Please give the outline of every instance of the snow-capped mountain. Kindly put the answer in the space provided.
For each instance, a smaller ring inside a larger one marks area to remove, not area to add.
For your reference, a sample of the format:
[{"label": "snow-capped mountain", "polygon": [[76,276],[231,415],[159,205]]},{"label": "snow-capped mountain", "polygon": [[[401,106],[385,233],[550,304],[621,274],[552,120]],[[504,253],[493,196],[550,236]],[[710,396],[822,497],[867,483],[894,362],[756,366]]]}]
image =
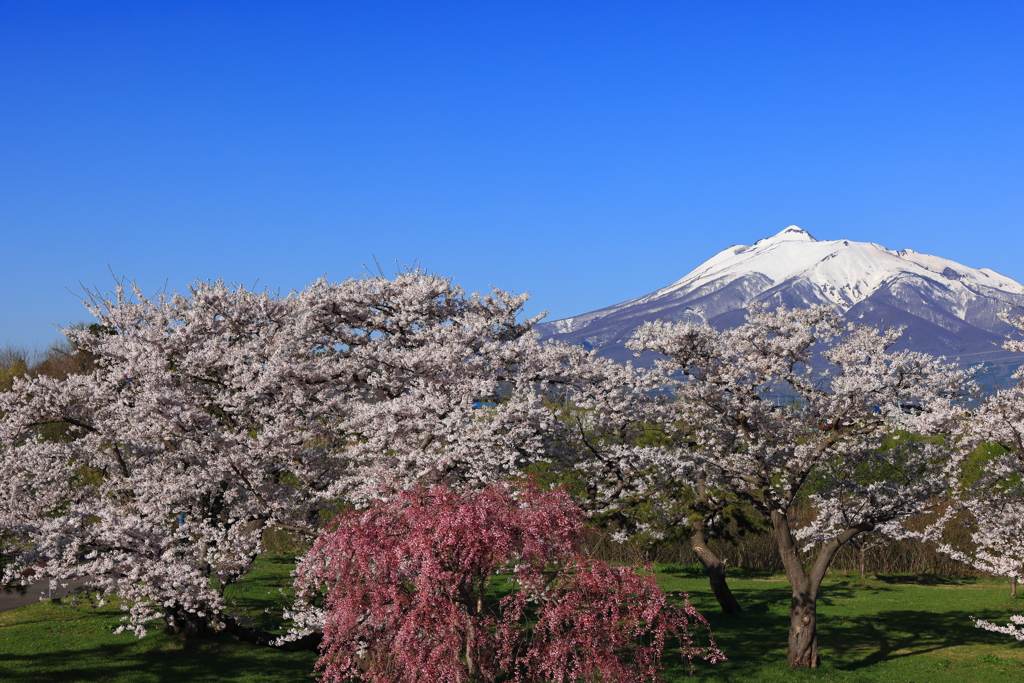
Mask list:
[{"label": "snow-capped mountain", "polygon": [[1010,328],[998,318],[999,312],[1024,306],[1024,285],[988,269],[974,269],[944,258],[918,253],[908,249],[894,251],[877,244],[844,240],[819,241],[797,226],[791,226],[750,246],[735,246],[725,249],[676,282],[651,294],[592,312],[537,325],[544,336],[600,348],[602,354],[624,362],[634,355],[623,346],[635,329],[646,320],[703,320],[723,330],[743,323],[750,302],[763,302],[771,306],[807,307],[816,304],[835,304],[851,321],[907,327],[900,346],[954,358],[966,363],[987,362],[1005,378],[1006,368],[1024,363],[1024,358],[1002,351],[998,345]]}]

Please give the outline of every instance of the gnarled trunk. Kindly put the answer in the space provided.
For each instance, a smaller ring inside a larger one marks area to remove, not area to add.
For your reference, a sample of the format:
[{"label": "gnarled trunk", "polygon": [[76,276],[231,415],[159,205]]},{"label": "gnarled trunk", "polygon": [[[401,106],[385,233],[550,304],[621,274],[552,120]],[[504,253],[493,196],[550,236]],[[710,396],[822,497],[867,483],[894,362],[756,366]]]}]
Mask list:
[{"label": "gnarled trunk", "polygon": [[809,575],[804,568],[785,513],[773,510],[771,518],[781,557],[792,592],[787,659],[790,666],[794,668],[816,668],[820,662],[816,629],[816,599],[820,580],[814,582],[814,573]]},{"label": "gnarled trunk", "polygon": [[[708,574],[711,589],[725,614],[736,615],[743,613],[741,607],[729,588],[726,579],[726,563],[708,547],[703,534],[703,520],[699,516],[691,525],[691,545],[696,555]],[[711,499],[703,474],[697,474],[695,493],[697,494],[696,511],[703,516],[712,512]]]},{"label": "gnarled trunk", "polygon": [[726,564],[707,545],[703,535],[702,523],[694,522],[691,538],[691,545],[698,559],[707,571],[712,592],[719,603],[724,613],[732,615],[741,614],[743,610],[729,588],[726,579]]},{"label": "gnarled trunk", "polygon": [[789,665],[794,668],[815,668],[819,666],[820,662],[816,629],[816,595],[808,591],[794,588],[792,594],[790,617],[790,626],[787,657]]},{"label": "gnarled trunk", "polygon": [[820,547],[813,566],[810,571],[805,570],[798,551],[786,513],[774,509],[771,513],[771,521],[788,581],[791,585],[792,595],[787,659],[791,667],[798,668],[818,667],[820,662],[816,629],[816,604],[817,594],[828,567],[840,548],[859,533],[872,531],[874,527],[873,523],[864,522],[850,527]]}]

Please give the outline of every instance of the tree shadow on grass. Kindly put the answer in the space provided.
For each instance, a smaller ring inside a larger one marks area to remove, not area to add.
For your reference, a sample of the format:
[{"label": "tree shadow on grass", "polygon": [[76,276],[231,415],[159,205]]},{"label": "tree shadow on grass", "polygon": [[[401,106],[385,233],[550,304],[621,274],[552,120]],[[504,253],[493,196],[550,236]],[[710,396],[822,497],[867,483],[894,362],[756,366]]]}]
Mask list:
[{"label": "tree shadow on grass", "polygon": [[[664,574],[683,579],[706,579],[708,575],[706,569],[700,564],[687,565],[667,564],[657,564],[656,569],[659,574]],[[758,570],[743,568],[728,568],[728,580],[763,579],[778,577],[777,573],[766,570]]]},{"label": "tree shadow on grass", "polygon": [[125,643],[109,644],[63,652],[44,652],[29,654],[5,654],[0,665],[0,680],[34,682],[65,681],[105,683],[115,681],[146,683],[167,683],[183,681],[236,681],[240,682],[275,681],[309,681],[316,659],[315,653],[285,653],[240,643],[227,636],[195,641],[183,641],[172,637],[154,634],[147,637],[162,641],[158,644],[151,641],[148,645],[133,638]]},{"label": "tree shadow on grass", "polygon": [[892,585],[896,585],[947,586],[976,585],[978,581],[977,577],[954,577],[931,574],[914,575],[908,574],[877,574],[875,576],[877,581]]},{"label": "tree shadow on grass", "polygon": [[[842,603],[856,602],[866,592],[889,593],[899,589],[886,585],[862,586],[856,581],[841,580],[824,585],[818,601],[819,617],[817,625],[823,665],[835,674],[822,673],[826,680],[840,679],[876,665],[957,646],[985,645],[1008,646],[1007,637],[975,628],[967,610],[885,610],[850,617]],[[730,660],[712,666],[698,664],[698,675],[708,681],[761,681],[790,680],[792,675],[785,664],[789,624],[788,610],[791,596],[788,584],[769,584],[763,587],[733,587],[733,592],[744,608],[744,614],[736,616],[723,615],[709,594],[694,594],[694,602],[711,624],[716,643]],[[667,648],[665,658],[667,679],[682,681],[688,672],[688,665]],[[997,622],[1006,615],[990,609],[979,609],[972,612],[975,616]],[[839,612],[821,610],[837,606]]]},{"label": "tree shadow on grass", "polygon": [[[697,663],[697,675],[701,680],[724,681],[743,681],[751,673],[785,659],[788,634],[788,606],[791,594],[788,584],[769,584],[764,587],[748,588],[733,587],[732,591],[745,610],[742,615],[727,615],[722,613],[710,595],[693,595],[695,604],[709,622],[715,642],[728,659],[714,665]],[[666,680],[688,680],[689,666],[671,647],[666,647],[665,654]],[[707,643],[706,636],[701,633],[700,642]]]},{"label": "tree shadow on grass", "polygon": [[[840,659],[853,660],[836,668],[852,671],[872,666],[879,663],[937,651],[955,646],[976,645],[1008,645],[1005,636],[976,628],[969,615],[962,611],[887,610],[872,614],[819,623],[819,637],[823,644]],[[864,657],[857,656],[866,649],[871,653]]]}]

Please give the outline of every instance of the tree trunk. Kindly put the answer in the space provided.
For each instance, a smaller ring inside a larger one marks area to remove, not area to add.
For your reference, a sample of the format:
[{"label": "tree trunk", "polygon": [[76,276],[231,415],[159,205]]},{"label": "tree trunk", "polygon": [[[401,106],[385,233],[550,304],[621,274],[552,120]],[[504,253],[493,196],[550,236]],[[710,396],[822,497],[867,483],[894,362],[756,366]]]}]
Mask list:
[{"label": "tree trunk", "polygon": [[725,614],[736,615],[741,614],[743,610],[731,591],[726,580],[726,565],[707,545],[703,536],[702,523],[696,522],[693,526],[693,532],[691,536],[691,545],[698,559],[707,571],[711,589]]},{"label": "tree trunk", "polygon": [[820,581],[816,584],[804,568],[785,513],[780,511],[772,511],[771,519],[781,558],[792,592],[787,659],[790,666],[794,668],[814,668],[820,664],[816,628],[816,594]]},{"label": "tree trunk", "polygon": [[467,621],[467,628],[465,650],[465,656],[468,675],[470,680],[474,680],[476,671],[473,655],[474,628],[473,627],[472,614]]},{"label": "tree trunk", "polygon": [[199,638],[205,635],[207,630],[205,620],[192,613],[189,613],[177,608],[165,607],[164,610],[165,614],[164,618],[169,632],[175,635],[181,635],[188,639],[194,639]]},{"label": "tree trunk", "polygon": [[866,576],[866,547],[862,546],[859,550],[859,559],[860,577],[865,580]]},{"label": "tree trunk", "polygon": [[874,525],[866,522],[851,526],[820,547],[813,566],[809,572],[805,570],[785,511],[772,510],[771,520],[783,565],[792,590],[791,617],[787,658],[791,668],[817,667],[820,663],[816,626],[816,604],[817,594],[828,567],[840,548],[858,534],[873,530]]},{"label": "tree trunk", "polygon": [[[698,559],[708,573],[710,586],[713,593],[725,614],[734,615],[740,615],[743,610],[729,588],[726,579],[726,564],[707,545],[703,532],[703,519],[699,516],[691,525],[691,545]],[[694,509],[701,515],[705,515],[711,512],[709,492],[703,475],[698,473],[696,484],[697,503]]]},{"label": "tree trunk", "polygon": [[1016,576],[1011,576],[1009,580],[1010,582],[1010,595],[1011,599],[1017,599],[1017,587],[1018,581]]},{"label": "tree trunk", "polygon": [[790,616],[790,627],[787,658],[789,665],[793,668],[817,668],[820,663],[816,630],[816,595],[806,590],[799,590],[793,587]]}]

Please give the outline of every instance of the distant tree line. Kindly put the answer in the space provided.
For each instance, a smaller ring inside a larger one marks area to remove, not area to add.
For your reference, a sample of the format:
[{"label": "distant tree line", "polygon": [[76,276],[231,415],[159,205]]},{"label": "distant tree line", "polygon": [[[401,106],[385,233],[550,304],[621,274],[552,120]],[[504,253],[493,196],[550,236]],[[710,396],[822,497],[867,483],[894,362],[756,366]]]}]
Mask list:
[{"label": "distant tree line", "polygon": [[[89,353],[70,341],[65,337],[53,342],[41,352],[9,343],[0,348],[0,391],[10,391],[15,377],[30,377],[46,376],[61,380],[66,379],[69,375],[90,372],[95,366],[94,357]],[[76,323],[66,328],[70,330],[86,330],[90,327],[85,323]],[[97,332],[99,326],[93,326]]]},{"label": "distant tree line", "polygon": [[[68,376],[88,373],[95,369],[95,357],[65,337],[53,342],[42,351],[8,343],[0,349],[0,392],[11,391],[16,378],[29,379],[46,377],[58,380],[66,380]],[[47,439],[60,440],[68,437],[69,433],[66,425],[58,424],[50,424],[40,427],[40,435]],[[70,325],[67,330],[87,330],[91,327],[85,323],[80,322]],[[98,325],[92,325],[93,334],[98,332]]]}]

